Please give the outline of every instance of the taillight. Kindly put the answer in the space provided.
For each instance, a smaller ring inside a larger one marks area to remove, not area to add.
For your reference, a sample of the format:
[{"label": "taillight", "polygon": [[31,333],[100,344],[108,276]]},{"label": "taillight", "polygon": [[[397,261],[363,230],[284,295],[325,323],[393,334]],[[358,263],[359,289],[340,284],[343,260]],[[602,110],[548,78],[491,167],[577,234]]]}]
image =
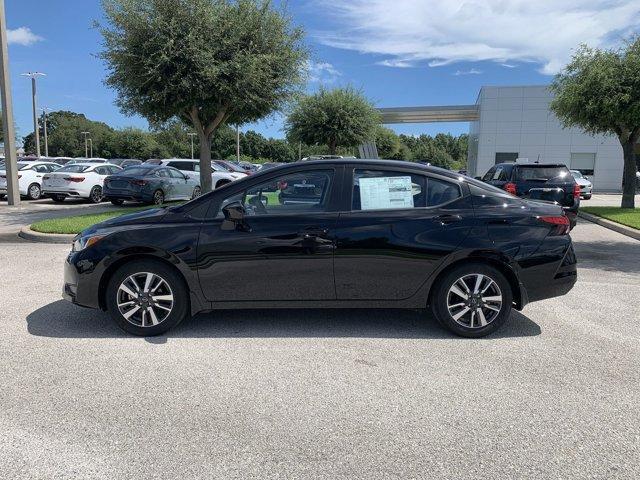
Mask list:
[{"label": "taillight", "polygon": [[581,190],[579,185],[576,183],[573,188],[573,195],[574,199],[575,199],[579,198],[581,194]]},{"label": "taillight", "polygon": [[130,183],[137,186],[142,186],[146,185],[147,182],[144,180],[131,180]]},{"label": "taillight", "polygon": [[78,183],[83,182],[85,179],[85,177],[65,177],[64,180],[71,182]]},{"label": "taillight", "polygon": [[565,214],[560,216],[540,216],[536,218],[541,221],[548,224],[555,225],[558,227],[557,234],[561,235],[564,234],[568,234],[570,231],[570,223],[569,219]]},{"label": "taillight", "polygon": [[509,182],[510,183],[506,183],[503,188],[504,188],[505,191],[515,196],[516,194],[516,187],[515,183]]}]

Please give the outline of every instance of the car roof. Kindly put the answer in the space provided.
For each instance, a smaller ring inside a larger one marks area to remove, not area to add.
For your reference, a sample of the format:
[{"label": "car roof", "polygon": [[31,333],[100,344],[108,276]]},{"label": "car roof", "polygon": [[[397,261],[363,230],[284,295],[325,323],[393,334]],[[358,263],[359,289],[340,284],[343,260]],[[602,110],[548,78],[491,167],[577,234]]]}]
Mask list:
[{"label": "car roof", "polygon": [[517,166],[528,167],[541,168],[550,167],[554,168],[561,167],[566,167],[566,164],[556,163],[521,163],[507,162],[502,163],[494,165],[497,166]]},{"label": "car roof", "polygon": [[333,159],[311,160],[303,162],[295,162],[282,164],[270,169],[270,173],[277,169],[280,171],[298,167],[320,166],[339,165],[368,166],[382,168],[407,168],[424,171],[426,173],[432,173],[446,176],[457,179],[462,175],[443,168],[412,162],[395,160],[377,159],[366,159],[344,158],[342,159]]}]

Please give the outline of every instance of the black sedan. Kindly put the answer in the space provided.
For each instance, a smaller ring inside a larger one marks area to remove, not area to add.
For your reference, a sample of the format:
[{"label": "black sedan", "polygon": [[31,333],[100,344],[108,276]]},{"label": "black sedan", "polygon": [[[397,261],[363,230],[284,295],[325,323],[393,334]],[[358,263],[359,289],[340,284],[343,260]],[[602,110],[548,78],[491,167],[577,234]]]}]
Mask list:
[{"label": "black sedan", "polygon": [[167,201],[186,200],[198,197],[201,191],[198,178],[193,178],[172,167],[150,164],[143,164],[130,167],[106,178],[104,182],[104,197],[115,205],[121,205],[126,200],[160,205]]},{"label": "black sedan", "polygon": [[[576,261],[569,232],[569,222],[561,207],[517,198],[484,183],[438,168],[396,161],[328,160],[292,164],[274,168],[233,183],[180,206],[130,214],[95,225],[77,236],[66,262],[63,297],[79,305],[106,310],[121,328],[135,335],[160,335],[186,318],[204,311],[241,308],[388,308],[429,309],[441,324],[460,336],[479,337],[495,331],[509,318],[512,308],[521,309],[529,302],[566,294],[576,282]],[[280,201],[291,186],[313,184],[313,201]],[[286,190],[273,192],[274,184]]]}]

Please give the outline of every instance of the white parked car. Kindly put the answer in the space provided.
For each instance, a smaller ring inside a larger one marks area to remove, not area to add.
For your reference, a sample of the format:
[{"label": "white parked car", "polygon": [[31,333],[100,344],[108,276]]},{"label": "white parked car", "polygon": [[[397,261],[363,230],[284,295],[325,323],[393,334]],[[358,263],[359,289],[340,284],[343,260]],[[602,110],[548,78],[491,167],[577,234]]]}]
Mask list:
[{"label": "white parked car", "polygon": [[43,177],[42,188],[44,194],[49,196],[56,202],[63,202],[67,197],[74,198],[82,198],[87,199],[94,203],[98,203],[102,201],[103,195],[104,179],[108,176],[119,172],[122,170],[119,166],[108,164],[107,163],[75,163],[67,165],[54,172],[48,174]]},{"label": "white parked car", "polygon": [[[46,161],[21,161],[17,163],[18,173],[18,182],[20,195],[28,198],[34,201],[42,197],[42,180],[45,175],[62,168],[60,164]],[[4,198],[7,193],[7,185],[6,170],[0,170],[0,197]]]},{"label": "white parked car", "polygon": [[[175,159],[151,160],[145,163],[152,163],[176,168],[186,175],[200,179],[200,161],[196,159]],[[219,187],[232,182],[238,179],[248,176],[245,173],[231,172],[212,161],[212,182],[213,188],[219,188]]]},{"label": "white parked car", "polygon": [[591,181],[578,170],[571,170],[571,173],[574,178],[576,182],[580,187],[580,193],[581,197],[587,200],[592,197],[592,185]]}]

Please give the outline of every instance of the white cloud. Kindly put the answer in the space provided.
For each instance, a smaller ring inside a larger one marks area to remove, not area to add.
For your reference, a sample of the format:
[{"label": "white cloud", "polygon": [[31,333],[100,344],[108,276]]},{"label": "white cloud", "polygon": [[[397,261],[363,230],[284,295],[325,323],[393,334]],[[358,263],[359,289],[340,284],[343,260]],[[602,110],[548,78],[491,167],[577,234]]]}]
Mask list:
[{"label": "white cloud", "polygon": [[503,67],[511,69],[516,68],[517,68],[517,65],[505,63],[504,63],[499,64]]},{"label": "white cloud", "polygon": [[456,76],[473,75],[478,75],[483,73],[479,70],[474,68],[472,68],[468,70],[458,70],[452,75]]},{"label": "white cloud", "polygon": [[39,41],[43,40],[43,38],[35,34],[27,27],[20,27],[16,29],[7,29],[7,39],[9,44],[16,44],[24,46],[29,46]]},{"label": "white cloud", "polygon": [[598,47],[618,45],[624,36],[640,30],[640,1],[634,0],[443,0],[311,0],[325,12],[329,12],[334,21],[333,30],[315,33],[320,42],[330,46],[383,56],[379,64],[398,67],[421,65],[439,66],[464,61],[491,61],[511,65],[507,62],[538,62],[543,73],[554,74],[564,66],[577,46],[582,43]]},{"label": "white cloud", "polygon": [[336,81],[341,74],[332,64],[325,62],[316,62],[311,60],[307,62],[307,69],[308,79],[310,82],[327,83],[332,83]]}]

